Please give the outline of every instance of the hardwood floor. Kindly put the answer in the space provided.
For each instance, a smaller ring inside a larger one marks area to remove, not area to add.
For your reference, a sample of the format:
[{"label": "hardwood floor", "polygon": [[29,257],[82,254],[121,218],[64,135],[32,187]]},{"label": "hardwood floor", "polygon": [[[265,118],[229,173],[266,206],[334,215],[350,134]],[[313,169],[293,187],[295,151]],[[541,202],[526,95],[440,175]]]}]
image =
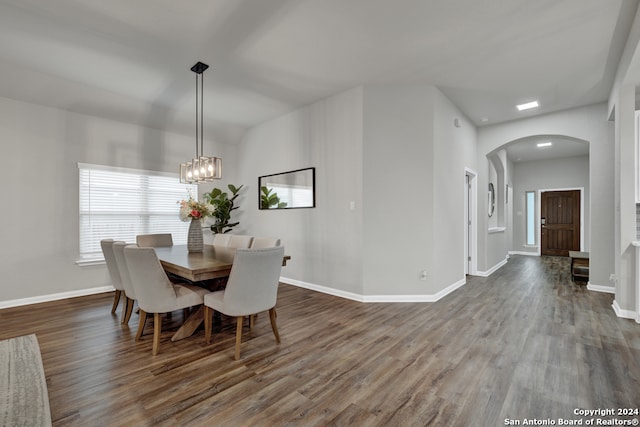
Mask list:
[{"label": "hardwood floor", "polygon": [[113,293],[0,310],[0,339],[36,332],[41,348],[54,426],[184,425],[267,426],[277,425],[412,426],[437,425],[460,426],[505,426],[505,419],[589,419],[574,414],[574,409],[635,408],[640,407],[640,324],[616,317],[612,309],[612,295],[593,292],[570,281],[568,258],[512,257],[508,264],[488,278],[468,277],[468,284],[436,303],[360,303],[281,284],[278,300],[278,323],[282,344],[276,345],[267,314],[259,316],[253,330],[243,333],[242,360],[233,361],[235,323],[226,317],[214,326],[213,343],[205,346],[203,329],[175,344],[169,338],[183,320],[181,311],[164,320],[159,356],[151,356],[152,326],[148,323],[142,342],[134,342],[138,316],[133,314],[129,327],[120,325],[120,306],[115,317],[110,314]]}]

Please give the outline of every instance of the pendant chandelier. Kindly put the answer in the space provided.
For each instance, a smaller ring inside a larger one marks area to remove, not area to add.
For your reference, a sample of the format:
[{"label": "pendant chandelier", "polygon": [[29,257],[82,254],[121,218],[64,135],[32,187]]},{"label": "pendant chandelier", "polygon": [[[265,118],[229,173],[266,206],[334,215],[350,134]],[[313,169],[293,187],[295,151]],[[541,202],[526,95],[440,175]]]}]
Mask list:
[{"label": "pendant chandelier", "polygon": [[221,179],[222,175],[222,159],[217,157],[208,157],[203,155],[203,72],[210,67],[202,62],[197,62],[191,69],[196,75],[196,145],[195,156],[192,160],[180,164],[180,182],[191,184],[205,182],[210,182],[216,179]]}]

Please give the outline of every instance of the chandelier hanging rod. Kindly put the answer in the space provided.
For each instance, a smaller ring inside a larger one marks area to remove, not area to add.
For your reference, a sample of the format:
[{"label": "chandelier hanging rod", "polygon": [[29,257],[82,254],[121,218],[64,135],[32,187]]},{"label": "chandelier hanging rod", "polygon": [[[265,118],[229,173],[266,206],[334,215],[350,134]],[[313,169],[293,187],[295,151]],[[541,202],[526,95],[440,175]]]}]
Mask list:
[{"label": "chandelier hanging rod", "polygon": [[190,68],[196,75],[196,112],[195,129],[196,133],[195,144],[195,157],[190,162],[180,163],[180,183],[191,183],[208,182],[221,178],[222,159],[215,157],[210,157],[204,156],[204,134],[203,129],[204,125],[203,106],[203,100],[204,96],[203,91],[203,72],[210,67],[200,61]]}]

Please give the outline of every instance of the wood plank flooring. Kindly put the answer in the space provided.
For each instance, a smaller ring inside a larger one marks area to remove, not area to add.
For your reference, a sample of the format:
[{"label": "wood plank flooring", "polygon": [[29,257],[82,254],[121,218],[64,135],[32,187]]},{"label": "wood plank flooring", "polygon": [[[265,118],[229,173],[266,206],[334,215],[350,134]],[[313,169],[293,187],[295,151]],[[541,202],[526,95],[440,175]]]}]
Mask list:
[{"label": "wood plank flooring", "polygon": [[129,327],[120,325],[120,318],[110,314],[113,293],[0,310],[0,339],[33,333],[38,335],[49,392],[54,426],[213,426],[355,426],[505,426],[505,419],[581,419],[573,414],[575,408],[638,408],[640,404],[640,324],[616,317],[612,309],[612,295],[587,291],[584,286],[571,283],[568,258],[516,256],[489,278],[469,277],[466,285],[436,303],[375,303],[364,304],[282,284],[278,296],[278,323],[282,344],[276,345],[267,315],[260,315],[253,330],[244,329],[241,360],[233,361],[235,323],[224,316],[214,328],[213,342],[206,346],[202,329],[183,341],[171,342],[169,338],[184,318],[180,311],[165,319],[159,356],[151,357],[152,327],[150,322],[140,343],[133,342],[138,319],[134,313]]}]

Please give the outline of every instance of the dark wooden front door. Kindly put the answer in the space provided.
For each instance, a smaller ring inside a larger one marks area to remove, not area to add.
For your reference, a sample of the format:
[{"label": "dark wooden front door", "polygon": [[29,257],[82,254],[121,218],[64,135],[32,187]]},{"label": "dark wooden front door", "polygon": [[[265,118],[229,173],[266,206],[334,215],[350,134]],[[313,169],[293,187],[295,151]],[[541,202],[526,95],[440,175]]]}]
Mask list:
[{"label": "dark wooden front door", "polygon": [[541,255],[568,256],[569,251],[580,251],[580,190],[572,190],[570,191],[556,191],[542,192],[541,197]]}]

